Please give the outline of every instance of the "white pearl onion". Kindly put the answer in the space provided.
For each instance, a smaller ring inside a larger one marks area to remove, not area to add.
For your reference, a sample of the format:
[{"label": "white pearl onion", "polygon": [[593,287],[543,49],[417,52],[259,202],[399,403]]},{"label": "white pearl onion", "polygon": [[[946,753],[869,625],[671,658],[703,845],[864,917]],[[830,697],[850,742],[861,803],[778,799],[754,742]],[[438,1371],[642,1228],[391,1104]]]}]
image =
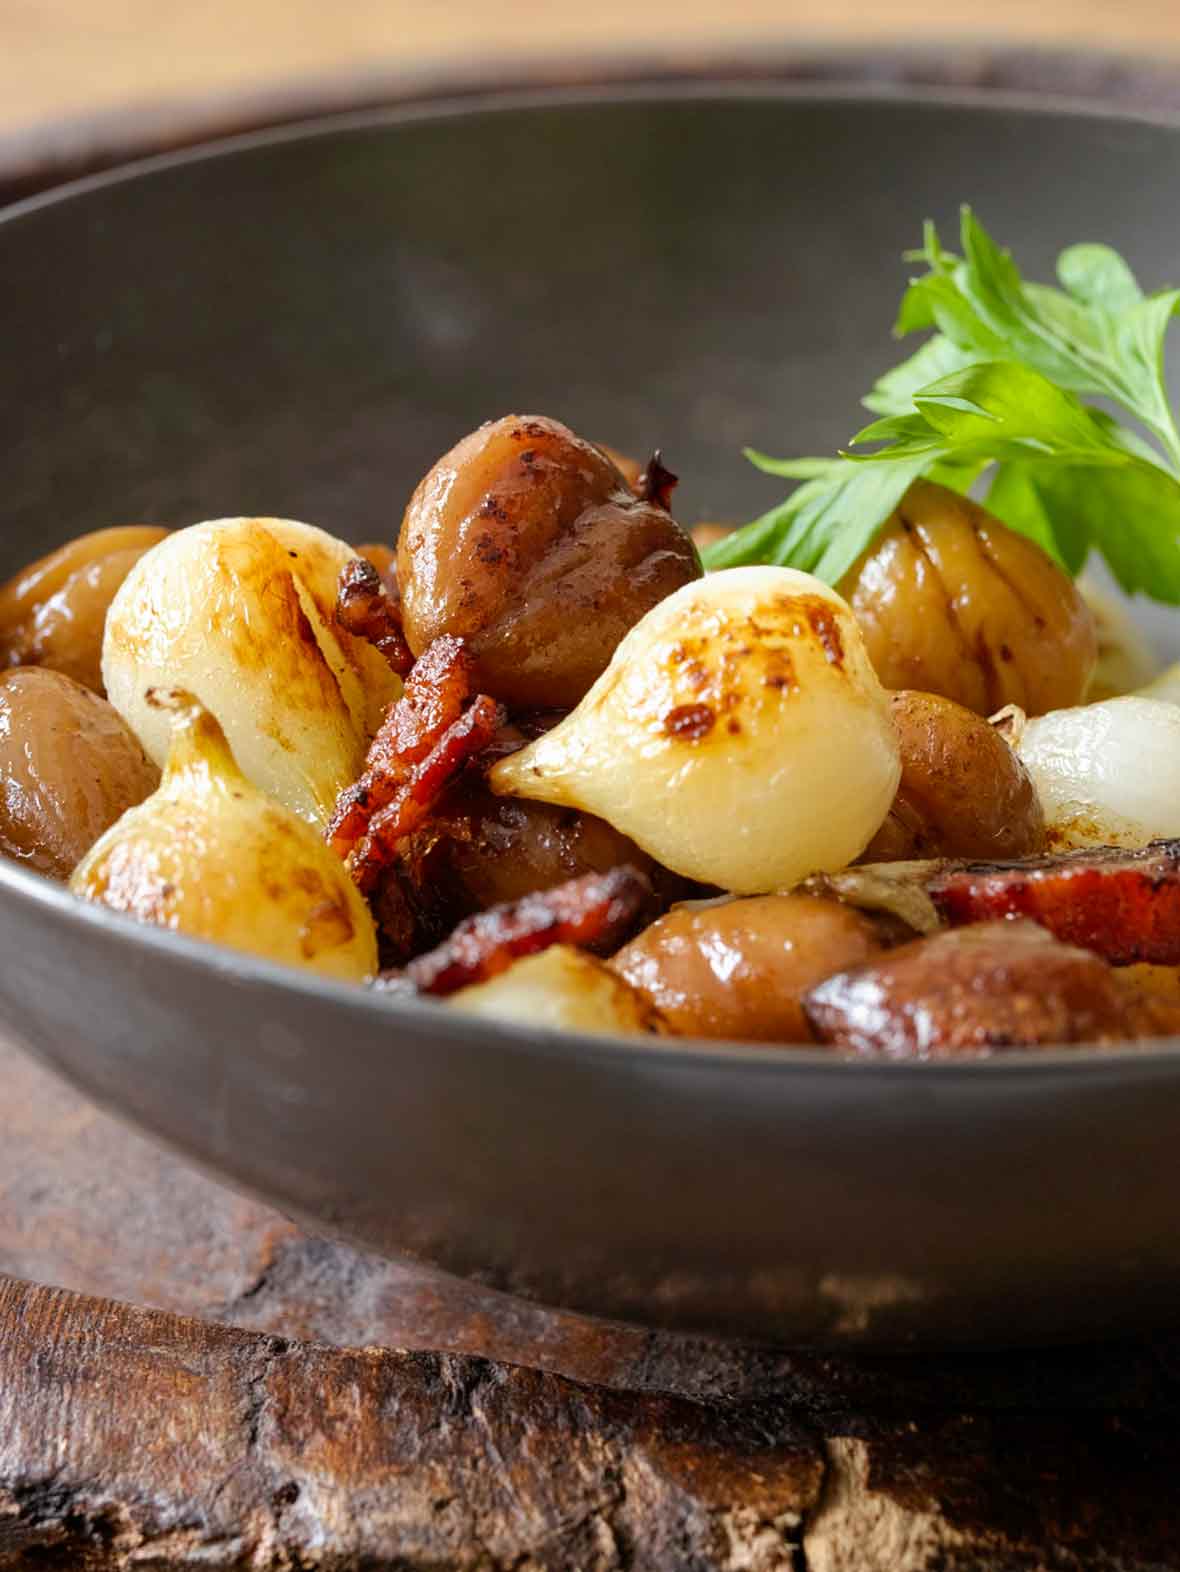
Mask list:
[{"label": "white pearl onion", "polygon": [[246,778],[309,821],[323,828],[340,790],[360,774],[369,738],[401,686],[375,648],[339,628],[333,616],[339,573],[356,554],[351,547],[311,525],[286,520],[241,518],[208,522],[175,532],[144,555],[124,581],[107,614],[102,670],[109,698],[157,764],[164,765],[170,738],[168,716],[147,702],[153,688],[181,688],[193,694],[219,720]]},{"label": "white pearl onion", "polygon": [[797,570],[766,566],[725,570],[683,587],[651,610],[621,642],[608,668],[570,715],[527,748],[501,761],[489,776],[494,791],[585,809],[609,821],[667,867],[683,875],[747,895],[789,887],[812,872],[842,869],[864,849],[892,804],[900,774],[899,751],[887,696],[873,670],[852,611],[832,588]]},{"label": "white pearl onion", "polygon": [[1180,836],[1180,708],[1171,702],[1139,695],[1128,695],[1085,706],[1054,711],[1028,721],[1016,747],[1037,788],[1052,843],[1063,848],[1109,844],[1137,848],[1154,839]]}]

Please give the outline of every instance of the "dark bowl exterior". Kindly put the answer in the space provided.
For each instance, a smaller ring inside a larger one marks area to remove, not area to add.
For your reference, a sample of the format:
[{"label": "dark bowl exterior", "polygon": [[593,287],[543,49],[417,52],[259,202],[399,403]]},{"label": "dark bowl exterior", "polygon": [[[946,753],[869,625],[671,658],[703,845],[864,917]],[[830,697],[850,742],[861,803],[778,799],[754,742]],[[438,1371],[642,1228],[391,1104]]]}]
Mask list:
[{"label": "dark bowl exterior", "polygon": [[[982,104],[772,88],[559,94],[370,116],[159,162],[12,210],[0,223],[0,411],[7,457],[0,540],[8,568],[84,529],[136,518],[176,523],[249,511],[303,517],[355,539],[394,536],[403,501],[423,468],[471,424],[510,408],[546,410],[625,450],[665,446],[699,515],[742,516],[775,499],[736,449],[828,450],[855,425],[856,398],[893,352],[885,331],[903,276],[896,261],[927,212],[949,224],[964,197],[1043,274],[1059,245],[1081,237],[1116,240],[1151,283],[1163,283],[1179,251],[1180,131],[1168,125]],[[504,1289],[585,1312],[771,1342],[902,1347],[1084,1336],[1170,1318],[1180,1307],[1180,1047],[1047,1055],[960,1065],[850,1065],[813,1054],[710,1045],[641,1045],[488,1026],[293,975],[93,911],[20,869],[0,867],[0,1022],[95,1096],[212,1169],[321,1228],[389,1254],[409,1253]]]},{"label": "dark bowl exterior", "polygon": [[633,1043],[473,1024],[437,1006],[397,1006],[357,989],[323,983],[130,924],[5,868],[0,871],[0,1018],[17,1037],[99,1099],[212,1169],[318,1227],[380,1252],[415,1256],[509,1292],[608,1317],[785,1344],[874,1345],[988,1344],[1076,1336],[1166,1317],[1180,1290],[1180,1246],[1173,1201],[1180,1183],[1180,1052],[1066,1053],[969,1065],[866,1065],[756,1048]]}]

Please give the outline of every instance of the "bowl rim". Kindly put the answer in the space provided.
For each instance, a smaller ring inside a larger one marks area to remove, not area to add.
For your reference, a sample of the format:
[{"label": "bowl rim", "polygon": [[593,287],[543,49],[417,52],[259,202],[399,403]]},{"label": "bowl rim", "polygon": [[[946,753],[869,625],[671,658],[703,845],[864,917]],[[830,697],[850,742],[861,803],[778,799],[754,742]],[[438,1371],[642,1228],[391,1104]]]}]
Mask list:
[{"label": "bowl rim", "polygon": [[[552,1058],[574,1057],[642,1069],[656,1055],[662,1063],[697,1070],[739,1066],[776,1076],[800,1073],[894,1079],[907,1076],[996,1081],[1068,1069],[1071,1075],[1146,1067],[1180,1070],[1180,1036],[1134,1040],[1116,1047],[1079,1045],[1046,1049],[1019,1049],[956,1059],[869,1060],[810,1047],[682,1037],[629,1037],[502,1022],[441,1008],[438,1001],[392,997],[363,985],[327,978],[222,945],[148,924],[77,897],[63,884],[0,856],[0,897],[31,904],[75,931],[100,933],[138,955],[156,955],[229,985],[282,991],[347,1008],[386,1026],[428,1024],[432,1033],[459,1043],[476,1036],[502,1051]],[[286,124],[247,130],[139,158],[56,186],[0,208],[0,245],[6,228],[45,211],[152,175],[290,144],[491,113],[643,103],[751,101],[964,109],[1180,131],[1180,112],[1007,90],[837,80],[818,82],[721,75],[713,76],[632,78],[442,93],[395,104],[311,115]],[[333,1051],[346,1052],[352,1036],[344,1033]]]},{"label": "bowl rim", "polygon": [[[484,114],[556,107],[586,107],[643,102],[749,101],[864,104],[990,111],[1180,130],[1180,109],[1138,108],[1123,102],[1021,89],[865,80],[852,75],[822,80],[751,76],[734,67],[714,74],[677,74],[675,66],[668,72],[653,71],[621,76],[605,73],[600,81],[541,83],[468,89],[443,82],[439,90],[394,103],[308,113],[293,120],[215,135],[186,146],[132,157],[108,168],[67,180],[0,207],[0,225],[18,222],[48,207],[153,174],[285,144],[420,123],[432,123]],[[845,53],[851,63],[855,50],[833,52],[836,61]],[[1094,59],[1109,58],[1095,50]]]}]

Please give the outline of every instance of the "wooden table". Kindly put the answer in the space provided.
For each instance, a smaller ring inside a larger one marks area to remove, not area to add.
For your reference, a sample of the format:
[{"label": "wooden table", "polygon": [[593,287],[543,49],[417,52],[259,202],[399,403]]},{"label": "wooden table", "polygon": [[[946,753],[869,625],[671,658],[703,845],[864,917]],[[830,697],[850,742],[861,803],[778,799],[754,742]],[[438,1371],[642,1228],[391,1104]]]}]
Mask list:
[{"label": "wooden table", "polygon": [[[307,1236],[280,1215],[222,1189],[100,1113],[0,1042],[0,1568],[427,1569],[701,1572],[1162,1572],[1180,1565],[1180,1337],[1124,1346],[898,1362],[746,1350],[557,1315]],[[78,19],[38,0],[5,15],[0,74],[0,184],[11,192],[111,158],[140,141],[173,142],[309,105],[388,97],[393,85],[521,74],[574,43],[687,69],[704,66],[761,32],[760,67],[814,76],[857,70],[893,80],[961,80],[1180,105],[1180,65],[1074,58],[976,44],[917,55],[872,52],[834,62],[819,43],[788,43],[782,5],[752,0],[724,15],[696,0],[640,18],[614,1],[557,16],[457,0],[444,13],[400,6],[324,8],[303,0],[180,10],[119,0]],[[996,1],[989,22],[1028,39],[1098,36],[1109,10]],[[1138,0],[1118,13],[1122,43],[1180,49],[1180,22]],[[912,28],[928,13],[944,33],[976,15],[961,3],[895,0],[871,26]],[[863,38],[863,11],[841,0],[825,14],[831,32]]]},{"label": "wooden table", "polygon": [[0,1152],[0,1317],[0,1572],[12,1568],[393,1569],[541,1572],[937,1572],[1160,1572],[1180,1565],[1180,1336],[1143,1345],[898,1362],[752,1351],[594,1323],[528,1306],[308,1237],[276,1213],[231,1194],[112,1121],[12,1050],[0,1049],[4,1142]]}]

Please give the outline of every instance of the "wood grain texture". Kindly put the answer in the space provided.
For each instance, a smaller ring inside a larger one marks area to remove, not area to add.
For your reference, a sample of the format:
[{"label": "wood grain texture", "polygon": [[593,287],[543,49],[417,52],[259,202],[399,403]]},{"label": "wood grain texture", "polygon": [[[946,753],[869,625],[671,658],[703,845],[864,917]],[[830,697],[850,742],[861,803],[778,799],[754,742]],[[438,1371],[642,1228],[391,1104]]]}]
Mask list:
[{"label": "wood grain texture", "polygon": [[804,1414],[782,1399],[728,1406],[579,1386],[554,1376],[468,1357],[373,1350],[334,1351],[0,1280],[0,1571],[35,1566],[126,1572],[133,1568],[470,1568],[485,1572],[623,1572],[800,1572],[1035,1572],[1158,1572],[1180,1566],[1180,1432],[1174,1386],[1160,1388],[1152,1412],[1086,1416]]},{"label": "wood grain texture", "polygon": [[329,1351],[9,1283],[0,1285],[0,1569],[34,1564],[83,1568],[175,1567],[630,1568],[787,1566],[803,1516],[818,1500],[824,1460],[815,1436],[784,1413],[737,1409],[720,1414],[672,1398],[625,1398],[485,1361],[428,1354]]}]

